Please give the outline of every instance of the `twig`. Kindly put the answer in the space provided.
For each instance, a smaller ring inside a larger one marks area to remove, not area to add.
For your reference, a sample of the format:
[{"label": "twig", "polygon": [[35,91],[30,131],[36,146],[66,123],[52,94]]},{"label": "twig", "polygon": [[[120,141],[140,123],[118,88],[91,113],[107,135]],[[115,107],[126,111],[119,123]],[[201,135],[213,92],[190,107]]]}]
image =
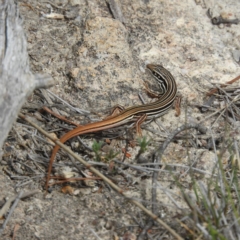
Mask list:
[{"label": "twig", "polygon": [[148,230],[153,227],[154,222],[152,220],[148,222],[142,230],[137,239],[138,240],[140,240],[145,239],[145,235],[146,235]]},{"label": "twig", "polygon": [[90,113],[90,111],[85,110],[74,107],[59,97],[53,93],[49,90],[46,90],[47,92],[62,102],[66,105],[71,109],[76,112],[83,115],[86,115]]},{"label": "twig", "polygon": [[89,229],[96,238],[97,240],[101,240],[101,239],[95,231],[91,228],[89,228]]},{"label": "twig", "polygon": [[174,199],[171,195],[171,194],[173,195],[177,195],[177,194],[172,194],[169,190],[165,190],[167,189],[163,187],[158,183],[157,184],[158,189],[162,190],[168,197],[174,205],[176,208],[181,209],[182,209]]},{"label": "twig", "polygon": [[80,125],[69,120],[65,117],[54,112],[49,109],[49,108],[45,106],[41,108],[43,109],[43,110],[49,113],[57,118],[59,118],[61,120],[73,125],[79,127],[77,126],[81,126]]},{"label": "twig", "polygon": [[[46,100],[48,104],[52,105],[53,104],[52,100],[49,95],[46,89],[40,89],[41,94],[43,95]],[[53,111],[57,112],[55,113],[59,115],[59,112],[57,108],[53,107]]]},{"label": "twig", "polygon": [[233,96],[226,91],[220,87],[217,87],[219,90],[220,91],[225,94],[226,98],[227,96],[228,104],[231,99],[231,103],[230,105],[232,104],[234,108],[238,113],[239,115],[239,108],[235,105],[235,101],[236,102],[240,99],[239,94],[234,96]]},{"label": "twig", "polygon": [[[5,215],[9,208],[11,204],[16,198],[16,196],[14,197],[9,198],[7,202],[4,205],[0,211],[0,218],[1,218]],[[33,190],[33,191],[25,193],[24,192],[20,198],[21,199],[23,199],[31,196],[39,192],[39,190]]]},{"label": "twig", "polygon": [[[221,84],[220,87],[222,88],[228,86],[228,85],[233,83],[240,79],[240,75],[238,76],[230,81],[229,81],[225,84]],[[210,96],[218,91],[218,88],[215,88],[211,90],[205,95]]]},{"label": "twig", "polygon": [[116,185],[95,168],[91,166],[91,165],[76,154],[69,148],[54,138],[40,127],[31,121],[26,117],[22,114],[20,112],[19,117],[20,117],[36,128],[36,129],[48,138],[54,142],[71,155],[84,165],[87,168],[92,172],[101,178],[105,182],[110,185],[113,189],[123,196],[129,201],[136,205],[138,207],[154,220],[157,222],[172,234],[176,239],[183,240],[183,238],[179,235],[169,226],[156,215],[142,205],[142,204],[135,200],[130,198],[123,190]]},{"label": "twig", "polygon": [[234,98],[229,104],[228,103],[224,109],[220,109],[209,115],[199,122],[202,123],[206,121],[206,120],[218,113],[222,111],[225,111],[227,107],[228,108],[233,102],[235,102],[240,99],[239,95],[238,97]]},{"label": "twig", "polygon": [[17,206],[17,205],[23,194],[23,192],[21,191],[15,200],[15,201],[11,208],[7,217],[2,225],[0,229],[0,235],[1,235],[7,224],[10,219],[11,215],[13,214],[14,210]]}]

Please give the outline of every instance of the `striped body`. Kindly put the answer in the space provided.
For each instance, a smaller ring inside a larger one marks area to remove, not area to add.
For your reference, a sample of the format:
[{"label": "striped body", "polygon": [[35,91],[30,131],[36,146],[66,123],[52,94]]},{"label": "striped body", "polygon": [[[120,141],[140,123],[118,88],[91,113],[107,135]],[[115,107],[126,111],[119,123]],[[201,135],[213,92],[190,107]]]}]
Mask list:
[{"label": "striped body", "polygon": [[[163,67],[159,65],[149,64],[147,68],[158,83],[160,87],[161,92],[158,100],[152,103],[136,106],[129,107],[118,114],[114,116],[111,116],[104,120],[97,122],[90,123],[83,126],[80,126],[68,132],[60,138],[60,142],[64,143],[68,140],[76,136],[88,133],[98,132],[99,131],[123,125],[124,124],[134,122],[141,118],[143,119],[137,127],[140,127],[140,124],[146,119],[150,119],[156,116],[160,116],[164,114],[172,105],[176,97],[177,92],[177,88],[176,83],[173,77],[170,72]],[[60,148],[57,144],[53,149],[49,165],[48,172],[49,177],[51,172],[53,162],[57,152]],[[48,185],[49,178],[47,179],[46,188]]]}]

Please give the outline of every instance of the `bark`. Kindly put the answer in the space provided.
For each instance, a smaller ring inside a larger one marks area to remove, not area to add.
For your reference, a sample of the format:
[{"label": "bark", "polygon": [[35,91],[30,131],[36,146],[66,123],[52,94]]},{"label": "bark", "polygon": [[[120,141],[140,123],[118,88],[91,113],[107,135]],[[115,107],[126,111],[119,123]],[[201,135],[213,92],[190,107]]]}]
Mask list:
[{"label": "bark", "polygon": [[[19,14],[17,3],[12,0],[0,0],[0,150],[13,124],[16,119],[21,108],[29,94],[36,88],[45,87],[52,85],[53,81],[51,77],[42,75],[35,75],[30,72],[29,61],[27,50],[27,43],[23,28],[21,27],[22,20]],[[0,158],[1,156],[1,149],[0,151]]]}]

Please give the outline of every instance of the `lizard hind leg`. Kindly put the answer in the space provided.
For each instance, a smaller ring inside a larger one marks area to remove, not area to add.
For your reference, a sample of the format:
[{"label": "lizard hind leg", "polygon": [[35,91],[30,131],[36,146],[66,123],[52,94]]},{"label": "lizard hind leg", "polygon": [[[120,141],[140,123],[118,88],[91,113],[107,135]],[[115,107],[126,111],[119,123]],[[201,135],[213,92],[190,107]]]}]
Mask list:
[{"label": "lizard hind leg", "polygon": [[126,109],[124,107],[120,105],[116,105],[113,109],[111,113],[112,114],[104,118],[104,120],[117,116],[119,114],[124,110]]}]

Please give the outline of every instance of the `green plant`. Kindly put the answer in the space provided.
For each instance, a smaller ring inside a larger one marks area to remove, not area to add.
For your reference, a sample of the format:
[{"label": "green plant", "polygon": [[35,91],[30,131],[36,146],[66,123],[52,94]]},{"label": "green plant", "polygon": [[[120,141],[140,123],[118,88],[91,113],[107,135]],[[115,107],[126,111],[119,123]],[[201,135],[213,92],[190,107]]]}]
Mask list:
[{"label": "green plant", "polygon": [[93,142],[92,149],[95,154],[95,158],[97,162],[100,162],[101,160],[101,155],[100,151],[103,144],[103,142],[101,141],[97,142],[95,139]]}]

